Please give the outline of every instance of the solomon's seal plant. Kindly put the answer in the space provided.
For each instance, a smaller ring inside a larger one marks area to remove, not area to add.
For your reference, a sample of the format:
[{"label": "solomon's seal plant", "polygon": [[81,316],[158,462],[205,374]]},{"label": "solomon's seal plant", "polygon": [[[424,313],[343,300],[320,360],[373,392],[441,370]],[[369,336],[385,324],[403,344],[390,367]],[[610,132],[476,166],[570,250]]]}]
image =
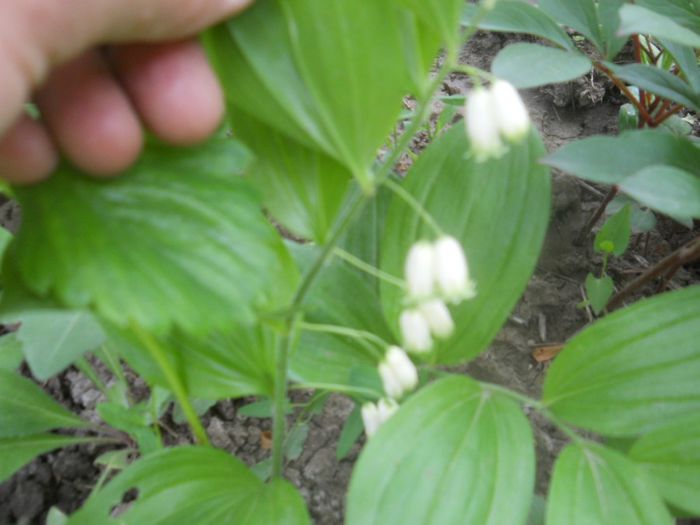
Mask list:
[{"label": "solomon's seal plant", "polygon": [[[446,370],[484,353],[515,305],[535,268],[549,218],[550,185],[544,146],[515,89],[574,78],[594,65],[577,48],[562,23],[591,41],[604,59],[594,64],[640,89],[636,107],[641,118],[657,123],[679,103],[697,111],[700,85],[695,51],[700,35],[696,1],[675,0],[669,17],[652,1],[539,0],[539,8],[517,0],[464,4],[463,0],[258,0],[248,12],[204,33],[201,39],[226,91],[229,130],[194,148],[178,148],[151,141],[137,164],[115,180],[92,180],[65,161],[46,183],[12,190],[24,209],[24,223],[15,238],[3,237],[1,320],[20,329],[0,339],[0,479],[5,479],[38,454],[79,443],[105,443],[119,450],[84,506],[63,521],[69,524],[310,524],[301,493],[283,477],[291,443],[288,413],[290,388],[350,397],[367,436],[349,484],[345,521],[349,525],[526,524],[533,499],[535,464],[534,438],[524,411],[538,412],[570,440],[555,465],[545,510],[547,524],[672,524],[672,513],[700,516],[700,348],[700,288],[694,286],[646,299],[595,322],[572,338],[547,372],[541,400]],[[700,153],[694,141],[657,130],[635,130],[617,138],[589,139],[546,158],[548,164],[618,187],[650,208],[698,219]],[[273,421],[270,458],[253,468],[212,445],[199,415],[215,401],[249,396],[263,398]],[[433,100],[449,73],[467,74],[474,88],[466,94],[465,125],[443,126],[403,176],[396,166],[429,120]],[[42,382],[74,364],[105,393],[97,421],[84,421],[55,402],[25,372]],[[531,33],[551,41],[555,47],[521,43],[505,48],[489,73],[459,62],[459,50],[478,28]],[[615,65],[612,60],[630,35],[651,33],[649,53],[664,49],[675,65]],[[191,430],[191,444],[167,448],[159,421],[170,405]],[[130,397],[125,364],[150,385],[150,397],[138,403]],[[417,109],[397,128],[404,96],[413,96]],[[95,368],[109,369],[115,381],[105,386]],[[138,497],[120,506],[127,493]]]}]

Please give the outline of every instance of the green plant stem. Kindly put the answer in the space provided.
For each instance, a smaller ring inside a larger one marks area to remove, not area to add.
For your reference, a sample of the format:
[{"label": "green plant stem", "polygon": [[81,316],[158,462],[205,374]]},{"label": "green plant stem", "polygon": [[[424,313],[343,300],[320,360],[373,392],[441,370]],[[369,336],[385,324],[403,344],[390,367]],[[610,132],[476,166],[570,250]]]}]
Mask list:
[{"label": "green plant stem", "polygon": [[490,82],[494,82],[498,78],[490,73],[486,71],[476,67],[470,65],[462,64],[458,64],[452,69],[456,72],[462,73],[467,75],[479,83],[484,79]]},{"label": "green plant stem", "polygon": [[185,388],[173,366],[168,360],[164,351],[155,338],[137,324],[133,323],[131,329],[152,358],[157,364],[163,373],[168,384],[179,404],[191,428],[196,441],[202,445],[211,446],[205,430],[190,401]]},{"label": "green plant stem", "polygon": [[443,236],[444,232],[432,215],[416,201],[414,197],[399,184],[390,178],[386,179],[383,184],[408,204],[435,233],[439,237]]},{"label": "green plant stem", "polygon": [[326,390],[343,393],[349,395],[357,395],[374,399],[379,397],[383,394],[369,388],[357,387],[332,383],[326,383],[315,382],[311,383],[305,383],[294,385],[292,388],[296,390],[306,390],[311,389]]},{"label": "green plant stem", "polygon": [[334,248],[334,255],[340,258],[364,272],[388,283],[403,289],[407,286],[404,281],[385,272],[369,264],[343,249],[338,247]]},{"label": "green plant stem", "polygon": [[273,419],[272,442],[272,479],[282,478],[284,462],[284,446],[286,435],[287,378],[288,358],[291,347],[293,334],[297,321],[296,315],[290,320],[287,332],[279,338],[276,349],[276,369],[273,396]]},{"label": "green plant stem", "polygon": [[[370,332],[337,325],[309,323],[301,322],[298,326],[301,330],[338,335],[360,340],[370,341],[382,348],[386,348],[391,345],[380,337]],[[378,352],[376,348],[368,347],[374,356],[379,360],[383,360],[383,352]]]}]

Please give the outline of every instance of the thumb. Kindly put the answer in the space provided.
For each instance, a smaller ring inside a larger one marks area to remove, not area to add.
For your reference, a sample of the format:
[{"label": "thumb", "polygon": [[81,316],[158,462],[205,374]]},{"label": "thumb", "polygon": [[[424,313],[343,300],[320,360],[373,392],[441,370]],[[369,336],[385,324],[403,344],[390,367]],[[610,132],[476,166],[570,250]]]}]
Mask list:
[{"label": "thumb", "polygon": [[130,42],[154,42],[180,39],[194,34],[211,25],[244,9],[253,0],[77,0],[67,3],[60,0],[23,0],[19,2],[3,2],[0,8],[0,77],[2,84],[0,91],[0,137],[22,113],[23,105],[29,98],[32,91],[41,85],[53,67],[76,57],[84,51],[96,45]]}]

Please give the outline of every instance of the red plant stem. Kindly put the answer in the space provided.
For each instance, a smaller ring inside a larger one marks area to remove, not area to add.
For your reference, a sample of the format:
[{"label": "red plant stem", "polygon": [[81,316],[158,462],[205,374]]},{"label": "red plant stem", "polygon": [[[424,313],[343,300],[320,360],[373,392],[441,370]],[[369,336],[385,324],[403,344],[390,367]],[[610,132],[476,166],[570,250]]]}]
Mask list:
[{"label": "red plant stem", "polygon": [[651,281],[665,274],[667,275],[671,274],[684,265],[700,259],[700,237],[696,237],[662,260],[653,267],[646,271],[630,283],[622,290],[613,297],[607,306],[608,310],[612,310],[621,305],[625,299]]},{"label": "red plant stem", "polygon": [[646,108],[631,92],[621,79],[618,78],[612,71],[599,61],[594,61],[594,67],[610,78],[610,79],[615,85],[637,109],[642,120],[642,121],[648,125],[653,121]]},{"label": "red plant stem", "polygon": [[654,127],[659,125],[669,118],[683,109],[683,106],[677,104],[673,106],[665,113],[661,115],[657,115],[654,120]]}]

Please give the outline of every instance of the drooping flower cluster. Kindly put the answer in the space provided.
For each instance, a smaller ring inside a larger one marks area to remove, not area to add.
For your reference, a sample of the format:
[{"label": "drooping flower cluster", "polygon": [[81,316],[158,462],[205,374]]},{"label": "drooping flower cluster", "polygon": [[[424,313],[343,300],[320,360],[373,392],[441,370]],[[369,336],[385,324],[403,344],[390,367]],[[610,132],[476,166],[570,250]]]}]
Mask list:
[{"label": "drooping flower cluster", "polygon": [[433,338],[444,339],[450,337],[454,330],[454,324],[446,302],[455,304],[475,296],[475,285],[469,278],[467,261],[461,246],[455,238],[448,236],[443,236],[434,243],[423,241],[415,243],[410,249],[406,259],[405,272],[408,293],[407,302],[410,306],[402,312],[399,321],[402,337],[407,350],[415,352],[429,352],[433,346]]},{"label": "drooping flower cluster", "polygon": [[361,412],[366,434],[369,437],[375,433],[381,425],[395,413],[398,408],[397,401],[407,392],[414,389],[418,383],[418,374],[417,369],[403,349],[397,346],[389,346],[384,359],[379,365],[378,369],[387,398],[380,399],[377,403],[370,402],[363,404]]},{"label": "drooping flower cluster", "polygon": [[467,99],[465,113],[465,126],[475,157],[479,161],[500,157],[507,149],[503,141],[514,143],[520,142],[527,134],[530,128],[530,120],[528,112],[517,90],[508,82],[501,80],[496,80],[488,90],[480,87],[473,89]]}]

